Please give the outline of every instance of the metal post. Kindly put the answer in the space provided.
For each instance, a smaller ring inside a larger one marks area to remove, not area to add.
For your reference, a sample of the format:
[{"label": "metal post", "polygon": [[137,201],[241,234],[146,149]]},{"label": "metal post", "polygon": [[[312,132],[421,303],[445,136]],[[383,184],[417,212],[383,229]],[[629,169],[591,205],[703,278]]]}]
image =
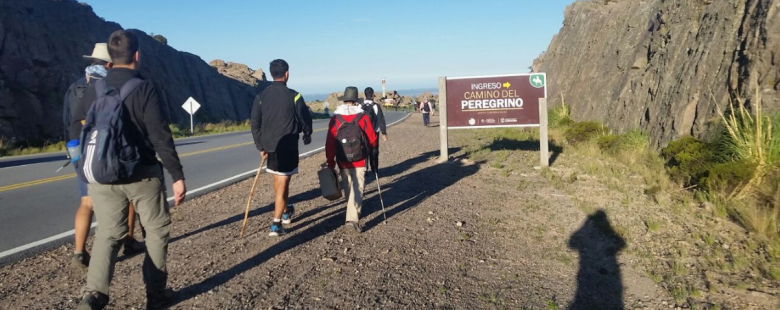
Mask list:
[{"label": "metal post", "polygon": [[446,77],[439,77],[439,115],[440,123],[439,121],[440,133],[440,157],[437,162],[442,163],[449,161],[448,144],[448,137],[447,114],[446,82]]},{"label": "metal post", "polygon": [[193,108],[192,101],[190,101],[190,111],[191,127],[191,134],[194,134],[194,130],[193,113]]},{"label": "metal post", "polygon": [[547,99],[545,98],[540,98],[539,101],[540,132],[540,160],[541,168],[549,167],[549,159],[548,130],[548,122]]}]

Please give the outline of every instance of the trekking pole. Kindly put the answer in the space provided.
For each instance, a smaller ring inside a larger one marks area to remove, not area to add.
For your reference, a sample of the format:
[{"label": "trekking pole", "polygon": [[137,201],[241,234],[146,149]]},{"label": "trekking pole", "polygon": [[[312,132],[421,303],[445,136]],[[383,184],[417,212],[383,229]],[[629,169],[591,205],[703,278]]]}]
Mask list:
[{"label": "trekking pole", "polygon": [[252,200],[253,194],[257,184],[260,175],[266,158],[262,158],[261,162],[255,177],[254,180],[253,184],[250,191],[246,208],[245,213],[245,215],[240,234],[240,239],[242,239],[244,234],[245,229],[247,224],[249,210]]},{"label": "trekking pole", "polygon": [[378,175],[377,169],[374,169],[377,186],[379,194],[380,200],[381,205],[384,219],[384,224],[387,224],[387,220],[384,203],[383,200],[381,188]]}]

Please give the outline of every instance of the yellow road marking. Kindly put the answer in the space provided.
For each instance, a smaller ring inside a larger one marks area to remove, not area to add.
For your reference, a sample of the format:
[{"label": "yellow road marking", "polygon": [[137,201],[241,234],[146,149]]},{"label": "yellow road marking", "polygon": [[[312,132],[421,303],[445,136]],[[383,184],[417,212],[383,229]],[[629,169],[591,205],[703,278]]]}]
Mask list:
[{"label": "yellow road marking", "polygon": [[[8,191],[27,187],[49,183],[73,178],[77,176],[75,173],[66,175],[58,176],[42,179],[20,183],[4,186],[0,187],[0,192]],[[225,146],[212,148],[188,153],[180,154],[179,157],[181,158],[205,153],[234,148],[249,145],[255,143],[251,141],[249,142],[241,143]],[[316,132],[327,130],[324,128],[315,130],[313,131]]]}]

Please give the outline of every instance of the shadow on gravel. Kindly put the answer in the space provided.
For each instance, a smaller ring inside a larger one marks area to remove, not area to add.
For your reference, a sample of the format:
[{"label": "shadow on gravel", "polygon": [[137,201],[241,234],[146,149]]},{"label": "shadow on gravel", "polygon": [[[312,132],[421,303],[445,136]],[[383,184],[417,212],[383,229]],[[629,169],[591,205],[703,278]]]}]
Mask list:
[{"label": "shadow on gravel", "polygon": [[[539,152],[540,150],[540,140],[524,140],[522,141],[518,140],[501,138],[493,142],[488,146],[491,151],[507,150],[512,151],[517,150]],[[549,145],[549,151],[551,152],[550,165],[552,166],[564,149],[560,146],[550,142]]]},{"label": "shadow on gravel", "polygon": [[[317,223],[296,234],[291,234],[254,256],[228,269],[199,282],[178,290],[176,299],[171,307],[209,291],[254,268],[274,257],[298,246],[330,233],[343,226],[345,209],[343,199],[328,205],[317,208],[296,217],[300,219],[307,218],[306,222],[297,223],[295,227],[304,227],[311,223]],[[472,175],[478,171],[479,165],[475,164],[464,166],[457,164],[439,164],[413,173],[405,176],[393,183],[392,190],[385,193],[385,200],[388,211],[387,216],[390,217],[415,206],[422,201],[463,178]],[[422,154],[392,167],[385,168],[381,176],[389,176],[402,173],[415,165],[428,160],[439,151]],[[179,239],[210,229],[243,220],[243,213],[182,236]],[[371,209],[365,209],[368,201],[364,202],[364,216],[382,209],[375,194],[370,200],[376,200]],[[295,197],[298,199],[304,199],[319,196],[319,189],[315,189]],[[366,231],[377,224],[382,220],[382,216],[377,216],[363,227]],[[310,216],[335,206],[339,207],[315,219],[309,219]],[[271,205],[254,211],[254,215],[261,213],[265,210],[270,211]],[[458,152],[454,148],[451,153]]]},{"label": "shadow on gravel", "polygon": [[569,241],[569,247],[579,252],[580,259],[577,280],[577,291],[569,309],[575,310],[582,309],[624,309],[623,297],[623,287],[620,268],[617,259],[618,253],[626,247],[625,240],[614,231],[604,210],[599,210],[588,217],[582,227],[572,235]]},{"label": "shadow on gravel", "polygon": [[[476,173],[479,169],[479,164],[463,165],[458,161],[431,166],[403,176],[391,184],[382,185],[387,217],[389,219],[417,205],[426,199],[453,185],[460,180]],[[438,151],[425,153],[394,166],[385,168],[380,173],[380,178],[400,174],[418,164],[430,160],[433,156],[438,155]],[[381,211],[381,206],[378,195],[374,195],[364,201],[363,210],[363,217]],[[363,225],[364,232],[370,230],[385,219],[381,215],[375,217]],[[375,177],[366,177],[366,192],[369,192],[369,188],[376,188]],[[458,153],[459,149],[450,148],[450,154]]]}]

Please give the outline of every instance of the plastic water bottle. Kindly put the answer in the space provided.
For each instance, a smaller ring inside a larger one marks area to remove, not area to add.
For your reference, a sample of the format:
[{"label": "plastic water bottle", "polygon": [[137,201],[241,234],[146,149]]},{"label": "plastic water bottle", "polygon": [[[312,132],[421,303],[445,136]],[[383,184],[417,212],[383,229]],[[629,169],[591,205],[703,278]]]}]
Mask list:
[{"label": "plastic water bottle", "polygon": [[79,159],[81,154],[79,144],[80,146],[80,143],[78,139],[75,139],[68,141],[66,145],[67,151],[68,154],[71,159],[71,162],[75,162]]}]

